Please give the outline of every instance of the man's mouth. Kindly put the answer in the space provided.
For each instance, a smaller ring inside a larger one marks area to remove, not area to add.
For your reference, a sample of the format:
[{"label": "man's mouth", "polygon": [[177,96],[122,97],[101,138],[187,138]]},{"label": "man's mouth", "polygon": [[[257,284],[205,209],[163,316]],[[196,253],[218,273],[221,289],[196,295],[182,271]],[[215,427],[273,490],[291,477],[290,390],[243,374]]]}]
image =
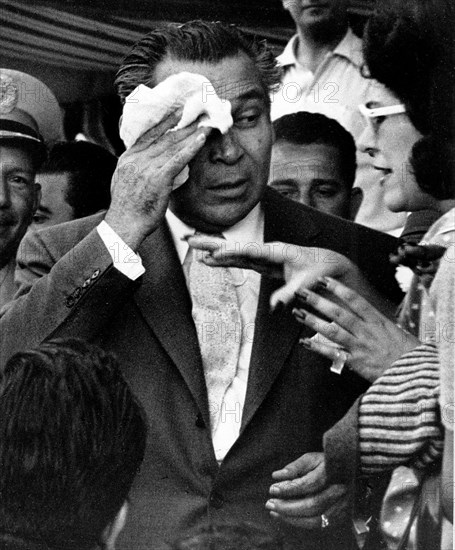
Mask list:
[{"label": "man's mouth", "polygon": [[242,193],[249,181],[245,178],[239,180],[223,182],[209,187],[208,190],[215,193],[219,194],[230,195],[234,195]]}]

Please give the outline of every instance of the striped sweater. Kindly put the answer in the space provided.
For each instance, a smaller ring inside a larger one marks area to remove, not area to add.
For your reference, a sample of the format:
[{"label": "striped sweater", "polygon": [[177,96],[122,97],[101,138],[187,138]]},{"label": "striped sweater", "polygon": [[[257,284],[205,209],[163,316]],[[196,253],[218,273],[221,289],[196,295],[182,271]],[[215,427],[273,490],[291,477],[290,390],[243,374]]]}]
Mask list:
[{"label": "striped sweater", "polygon": [[423,344],[402,357],[388,368],[382,376],[376,380],[367,393],[361,398],[359,410],[359,429],[360,469],[363,474],[370,475],[402,465],[407,465],[422,469],[442,455],[443,437],[438,401],[439,395],[439,370],[437,349],[431,344]]}]

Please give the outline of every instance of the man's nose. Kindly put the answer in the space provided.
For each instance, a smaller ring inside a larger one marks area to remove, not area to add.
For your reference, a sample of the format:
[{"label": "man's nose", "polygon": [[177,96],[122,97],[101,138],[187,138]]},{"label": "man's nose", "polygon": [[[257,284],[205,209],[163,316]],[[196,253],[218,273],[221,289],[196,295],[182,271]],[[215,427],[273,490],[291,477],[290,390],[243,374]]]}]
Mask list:
[{"label": "man's nose", "polygon": [[376,134],[374,130],[373,125],[369,122],[367,122],[366,126],[359,138],[357,142],[357,147],[360,152],[366,153],[373,157],[377,153]]},{"label": "man's nose", "polygon": [[213,131],[211,137],[211,160],[214,162],[222,162],[229,165],[234,164],[243,156],[243,150],[235,134],[231,129],[226,134],[222,134],[218,131]]}]

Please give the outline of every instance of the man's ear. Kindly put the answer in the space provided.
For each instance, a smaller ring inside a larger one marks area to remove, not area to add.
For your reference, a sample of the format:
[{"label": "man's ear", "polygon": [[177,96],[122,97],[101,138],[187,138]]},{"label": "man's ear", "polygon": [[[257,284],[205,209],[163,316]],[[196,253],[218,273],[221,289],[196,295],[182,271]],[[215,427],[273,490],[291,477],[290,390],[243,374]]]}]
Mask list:
[{"label": "man's ear", "polygon": [[108,550],[115,550],[115,544],[118,537],[125,525],[128,512],[128,504],[126,500],[122,506],[118,513],[112,522],[107,526],[102,535],[102,541],[103,549]]},{"label": "man's ear", "polygon": [[350,206],[350,218],[353,222],[360,208],[363,198],[363,190],[358,187],[353,187],[351,191]]}]

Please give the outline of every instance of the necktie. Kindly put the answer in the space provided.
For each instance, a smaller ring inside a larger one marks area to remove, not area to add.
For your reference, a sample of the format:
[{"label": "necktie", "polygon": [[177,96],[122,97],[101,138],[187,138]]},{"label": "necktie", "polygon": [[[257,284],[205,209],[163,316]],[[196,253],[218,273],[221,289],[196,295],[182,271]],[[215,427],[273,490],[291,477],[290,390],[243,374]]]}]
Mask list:
[{"label": "necktie", "polygon": [[[193,250],[193,256],[189,268],[189,288],[192,299],[192,315],[197,331],[201,353],[208,396],[212,436],[219,422],[224,395],[235,377],[239,358],[242,331],[240,311],[236,290],[233,281],[232,275],[228,268],[215,268],[207,266],[197,259],[201,257],[199,251]],[[209,241],[211,236],[206,236]]]}]

